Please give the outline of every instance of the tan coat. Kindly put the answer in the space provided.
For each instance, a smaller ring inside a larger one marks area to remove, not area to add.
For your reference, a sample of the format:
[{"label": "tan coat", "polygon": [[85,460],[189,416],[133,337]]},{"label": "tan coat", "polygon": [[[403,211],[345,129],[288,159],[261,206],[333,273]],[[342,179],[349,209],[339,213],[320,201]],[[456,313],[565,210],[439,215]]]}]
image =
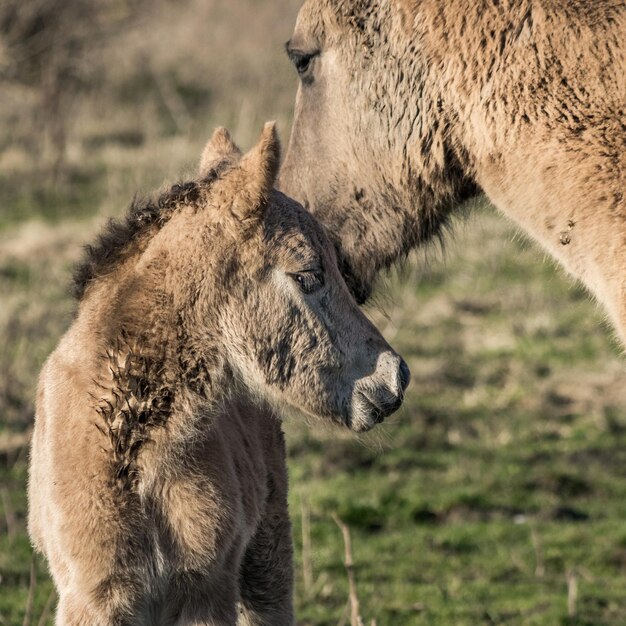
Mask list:
[{"label": "tan coat", "polygon": [[204,152],[199,179],[175,187],[155,199],[132,207],[124,222],[112,222],[89,251],[76,276],[77,318],[41,371],[29,479],[29,530],[34,546],[46,556],[59,595],[58,626],[193,626],[277,626],[293,624],[291,544],[284,443],[277,411],[284,405],[361,430],[368,430],[399,406],[408,380],[407,367],[359,310],[341,279],[332,248],[322,228],[296,203],[272,189],[280,155],[274,125],[267,125],[258,145],[243,158],[225,130],[218,130]]},{"label": "tan coat", "polygon": [[342,253],[341,266],[354,293],[362,300],[368,296],[375,274],[403,257],[410,249],[444,233],[449,216],[462,200],[481,191],[503,212],[537,240],[603,303],[622,338],[626,342],[626,4],[621,0],[356,0],[309,0],[303,5],[288,50],[301,76],[291,141],[281,176],[281,187],[309,207],[328,227]]}]

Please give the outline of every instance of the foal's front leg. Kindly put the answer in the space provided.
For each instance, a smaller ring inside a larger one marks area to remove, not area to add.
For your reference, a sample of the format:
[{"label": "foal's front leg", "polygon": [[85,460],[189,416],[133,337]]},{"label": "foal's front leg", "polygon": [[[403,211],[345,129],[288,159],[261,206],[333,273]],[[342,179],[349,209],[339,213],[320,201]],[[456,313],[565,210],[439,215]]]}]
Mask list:
[{"label": "foal's front leg", "polygon": [[240,612],[238,626],[293,626],[295,622],[293,606],[293,574],[291,528],[285,503],[283,515],[274,515],[263,520],[248,547],[242,563],[240,579]]},{"label": "foal's front leg", "polygon": [[239,579],[240,593],[240,605],[239,626],[293,626],[295,622],[293,603],[293,554],[291,530],[287,501],[288,482],[284,454],[284,441],[279,425],[275,425],[276,430],[275,455],[268,481],[269,495],[264,515],[246,549],[241,566]]},{"label": "foal's front leg", "polygon": [[[182,577],[182,581],[177,581],[178,585],[183,591],[182,607],[177,619],[173,622],[174,626],[237,626],[238,579],[236,568],[229,567],[238,561],[237,557],[233,555],[228,555],[225,560],[228,564],[227,568],[220,571],[212,572],[210,576],[197,576],[187,573]],[[178,605],[180,599],[175,592],[169,599],[170,604]]]},{"label": "foal's front leg", "polygon": [[57,626],[125,626],[145,622],[145,616],[136,608],[142,604],[132,600],[131,594],[124,594],[124,589],[111,589],[111,595],[106,597],[101,594],[94,594],[86,590],[78,590],[72,593],[66,591],[61,593],[57,606],[55,624]]}]

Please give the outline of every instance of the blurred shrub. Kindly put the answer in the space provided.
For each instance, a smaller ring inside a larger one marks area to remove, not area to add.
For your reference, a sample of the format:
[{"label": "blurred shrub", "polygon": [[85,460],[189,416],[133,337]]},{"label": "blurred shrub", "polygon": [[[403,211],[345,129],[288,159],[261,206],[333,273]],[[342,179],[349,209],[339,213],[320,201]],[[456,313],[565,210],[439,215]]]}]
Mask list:
[{"label": "blurred shrub", "polygon": [[[58,176],[64,159],[68,125],[71,121],[74,103],[79,92],[98,82],[99,58],[97,52],[112,33],[116,33],[135,17],[143,0],[30,0],[3,0],[0,4],[0,82],[4,90],[12,85],[29,88],[33,95],[31,116],[33,132],[27,138],[28,146],[40,164],[48,158],[54,177]],[[22,113],[27,102],[21,102]]]},{"label": "blurred shrub", "polygon": [[31,174],[33,163],[41,170],[67,179],[70,170],[102,157],[107,147],[140,148],[163,137],[184,136],[195,151],[199,149],[193,142],[217,124],[228,125],[242,144],[251,143],[265,119],[277,119],[284,128],[289,122],[297,78],[283,51],[283,42],[289,38],[301,0],[97,0],[0,0],[0,125],[7,131],[0,136],[0,189],[2,185],[2,174],[20,170]]}]

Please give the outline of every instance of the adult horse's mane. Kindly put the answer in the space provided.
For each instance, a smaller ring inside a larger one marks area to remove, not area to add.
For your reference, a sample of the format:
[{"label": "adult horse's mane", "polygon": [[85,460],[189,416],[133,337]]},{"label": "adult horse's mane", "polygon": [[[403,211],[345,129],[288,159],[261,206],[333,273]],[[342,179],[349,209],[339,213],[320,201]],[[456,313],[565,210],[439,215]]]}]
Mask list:
[{"label": "adult horse's mane", "polygon": [[199,181],[191,181],[174,185],[164,193],[147,199],[134,198],[124,218],[118,219],[110,218],[94,243],[85,246],[83,260],[76,265],[73,275],[72,294],[78,301],[82,299],[89,284],[93,279],[111,272],[132,252],[132,243],[152,229],[158,231],[168,222],[177,208],[184,206],[195,205],[200,198],[202,190],[217,180],[226,167],[224,163],[212,169]]}]

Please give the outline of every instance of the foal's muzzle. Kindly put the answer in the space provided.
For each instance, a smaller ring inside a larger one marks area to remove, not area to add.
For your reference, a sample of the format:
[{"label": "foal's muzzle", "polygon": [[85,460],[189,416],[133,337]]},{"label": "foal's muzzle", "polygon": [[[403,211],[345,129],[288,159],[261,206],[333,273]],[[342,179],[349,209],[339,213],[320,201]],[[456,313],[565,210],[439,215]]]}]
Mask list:
[{"label": "foal's muzzle", "polygon": [[405,361],[398,355],[394,353],[387,353],[381,358],[375,374],[357,383],[353,396],[352,413],[347,425],[356,432],[364,432],[372,428],[397,410],[402,404],[404,397],[404,393],[410,381],[410,371]]}]

